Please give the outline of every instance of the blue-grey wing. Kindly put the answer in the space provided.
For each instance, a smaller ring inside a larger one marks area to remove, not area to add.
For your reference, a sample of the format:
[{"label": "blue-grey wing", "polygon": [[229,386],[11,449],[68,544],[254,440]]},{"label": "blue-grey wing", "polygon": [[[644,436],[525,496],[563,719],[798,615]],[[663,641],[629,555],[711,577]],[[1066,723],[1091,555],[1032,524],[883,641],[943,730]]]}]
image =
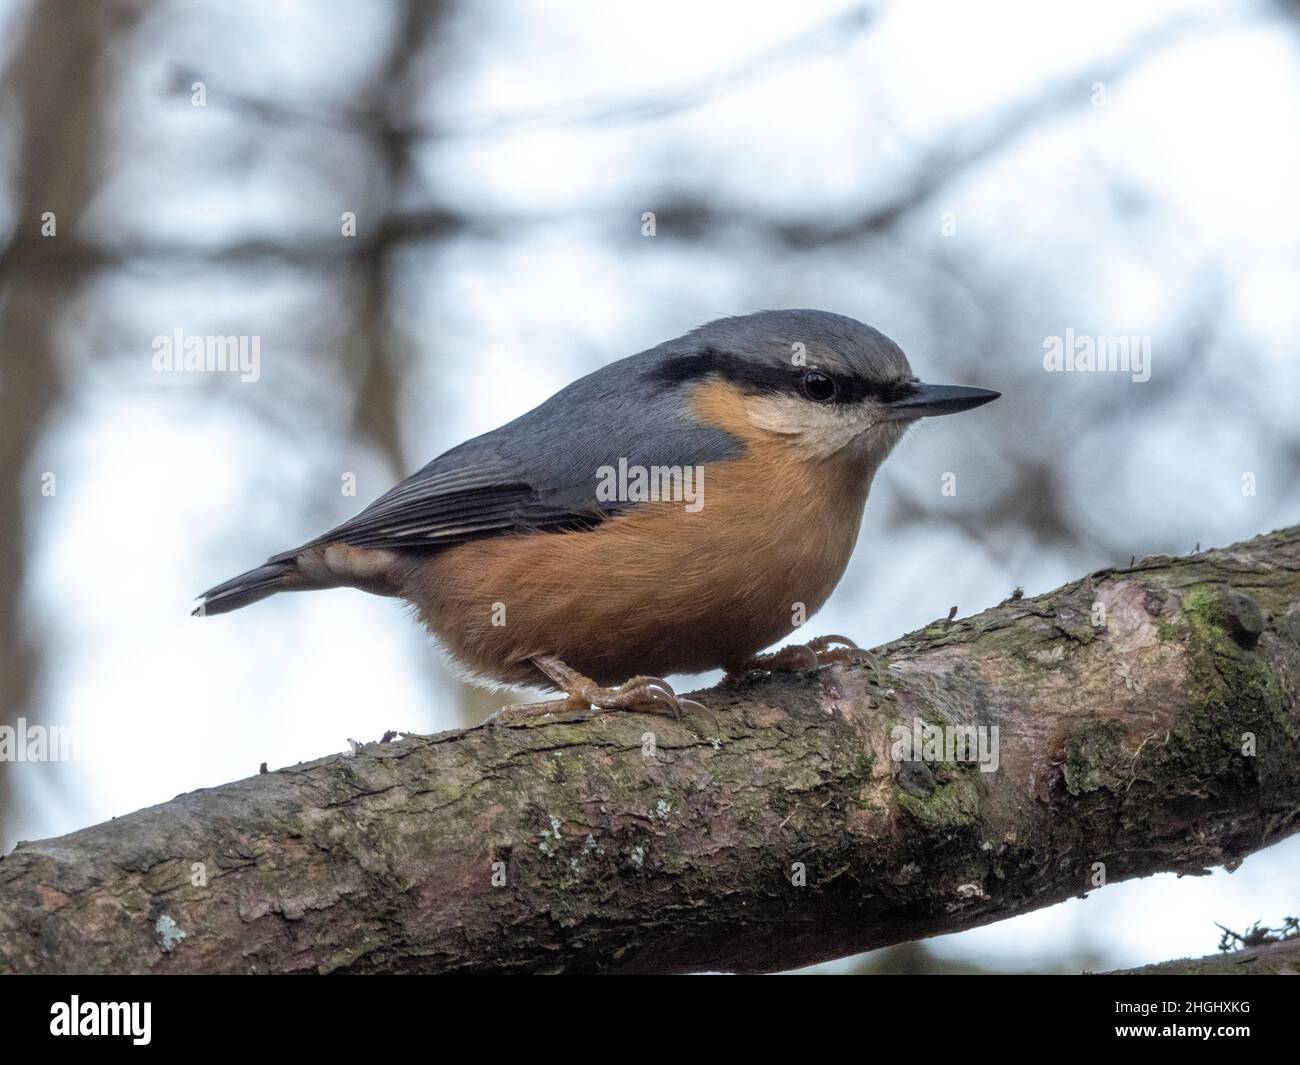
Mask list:
[{"label": "blue-grey wing", "polygon": [[[597,490],[622,458],[632,468],[699,466],[743,453],[743,444],[734,436],[698,420],[678,387],[662,383],[653,372],[666,356],[657,349],[611,364],[579,380],[520,418],[448,451],[388,491],[358,515],[303,547],[339,542],[361,547],[427,550],[512,532],[587,528],[637,504]],[[293,557],[301,548],[276,556],[272,561]]]}]

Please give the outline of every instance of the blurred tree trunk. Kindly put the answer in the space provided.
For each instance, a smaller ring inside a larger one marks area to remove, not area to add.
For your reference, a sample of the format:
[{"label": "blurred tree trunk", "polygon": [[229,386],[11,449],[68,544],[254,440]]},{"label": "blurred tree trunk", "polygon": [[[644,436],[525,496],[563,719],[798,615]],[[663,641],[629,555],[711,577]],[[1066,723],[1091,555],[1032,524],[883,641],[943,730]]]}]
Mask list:
[{"label": "blurred tree trunk", "polygon": [[[1227,865],[1300,829],[1300,526],[1218,551],[1100,572],[1035,599],[1012,599],[971,619],[937,623],[882,648],[868,664],[751,680],[698,695],[708,710],[680,720],[623,712],[569,713],[383,744],[190,795],[56,840],[22,845],[0,862],[0,971],[465,972],[778,970],[989,923],[1133,877]],[[899,749],[924,724],[973,736],[984,762],[945,751]]]},{"label": "blurred tree trunk", "polygon": [[[408,250],[401,240],[374,240],[351,266],[352,322],[344,341],[345,365],[357,375],[353,428],[354,441],[375,447],[386,460],[395,481],[412,473],[401,442],[401,384],[410,364],[405,339],[393,319],[393,287],[401,285],[397,267]],[[424,79],[438,31],[449,13],[446,4],[405,0],[390,50],[362,97],[360,111],[373,119],[366,133],[382,174],[378,190],[368,189],[369,201],[358,225],[371,233],[394,233],[403,225],[403,200],[417,174],[411,152],[417,144],[426,150],[428,145],[410,132],[420,127],[419,105],[428,92]],[[480,719],[479,688],[459,683],[461,720],[468,724]],[[421,230],[426,249],[433,249],[456,229],[449,223],[444,232],[435,227]],[[439,396],[424,396],[423,407],[436,410]],[[437,658],[430,656],[431,669]]]},{"label": "blurred tree trunk", "polygon": [[[40,664],[39,644],[21,602],[31,516],[39,505],[57,506],[58,495],[42,495],[42,475],[54,474],[56,492],[71,486],[64,472],[41,460],[38,448],[49,415],[63,390],[55,335],[63,313],[79,291],[80,277],[65,266],[55,270],[42,262],[42,250],[74,234],[96,189],[100,168],[103,100],[107,94],[102,69],[110,38],[121,30],[130,10],[114,3],[83,3],[78,0],[44,0],[31,6],[23,37],[4,76],[5,97],[14,101],[23,123],[16,183],[15,230],[0,256],[0,413],[0,501],[0,723],[37,715],[32,699]],[[12,802],[12,769],[0,774],[0,851],[8,844],[6,809]],[[52,212],[57,235],[41,237],[43,213]]]},{"label": "blurred tree trunk", "polygon": [[[348,291],[354,293],[352,329],[345,341],[346,365],[359,368],[354,430],[359,439],[376,446],[388,462],[395,479],[409,474],[400,441],[399,385],[407,361],[392,321],[391,274],[399,248],[391,241],[375,241],[353,266]],[[370,232],[382,232],[390,225],[413,176],[409,130],[419,119],[415,111],[424,93],[417,81],[431,41],[446,12],[443,4],[403,0],[397,29],[385,61],[378,67],[361,101],[361,112],[373,117],[366,136],[378,160],[381,178],[379,190],[367,189],[370,200],[357,225]]]}]

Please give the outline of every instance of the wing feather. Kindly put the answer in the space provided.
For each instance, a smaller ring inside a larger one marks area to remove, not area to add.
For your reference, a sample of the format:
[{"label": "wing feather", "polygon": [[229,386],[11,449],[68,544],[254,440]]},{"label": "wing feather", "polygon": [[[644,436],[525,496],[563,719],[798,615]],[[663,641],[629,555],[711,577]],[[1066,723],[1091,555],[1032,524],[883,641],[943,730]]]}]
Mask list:
[{"label": "wing feather", "polygon": [[353,518],[297,549],[274,556],[272,562],[291,559],[304,549],[332,543],[402,550],[435,550],[471,540],[517,532],[541,532],[590,527],[637,503],[601,500],[597,495],[598,470],[624,459],[631,465],[697,465],[741,454],[744,445],[732,435],[699,421],[677,391],[654,384],[655,369],[666,355],[654,349],[607,366],[577,381],[517,420],[450,450],[386,492]]}]

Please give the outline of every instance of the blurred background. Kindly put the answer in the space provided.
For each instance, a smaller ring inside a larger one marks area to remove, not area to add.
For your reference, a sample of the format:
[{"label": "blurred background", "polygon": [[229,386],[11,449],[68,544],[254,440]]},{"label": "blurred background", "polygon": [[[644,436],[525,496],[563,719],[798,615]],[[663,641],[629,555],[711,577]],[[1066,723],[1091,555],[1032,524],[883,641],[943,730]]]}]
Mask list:
[{"label": "blurred background", "polygon": [[[80,760],[0,762],[0,852],[205,787],[373,740],[389,729],[426,733],[475,722],[512,697],[462,687],[399,603],[347,591],[280,597],[220,619],[188,617],[196,593],[336,524],[441,451],[522,413],[577,376],[721,315],[814,306],[864,319],[900,342],[923,379],[998,388],[1005,398],[981,415],[920,424],[878,477],[856,555],[838,592],[802,634],[846,631],[870,647],[958,609],[963,615],[1150,552],[1187,553],[1300,521],[1300,309],[1300,8],[1290,0],[1210,2],[689,2],[318,0],[312,3],[0,1],[0,721],[74,729]],[[834,971],[1079,971],[1213,952],[1221,924],[1277,923],[1299,909],[1300,838],[1252,856],[1233,875],[1136,881],[990,927],[821,967]],[[1044,344],[1065,333],[1149,337],[1150,374],[1044,372]],[[156,354],[175,334],[256,338],[257,373],[165,372]]]}]

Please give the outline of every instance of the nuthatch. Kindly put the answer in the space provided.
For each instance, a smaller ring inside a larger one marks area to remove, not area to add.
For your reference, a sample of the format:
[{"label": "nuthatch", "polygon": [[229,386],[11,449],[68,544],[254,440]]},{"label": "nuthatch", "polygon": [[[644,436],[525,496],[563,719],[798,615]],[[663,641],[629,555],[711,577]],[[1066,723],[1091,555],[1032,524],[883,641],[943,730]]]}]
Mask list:
[{"label": "nuthatch", "polygon": [[650,673],[697,673],[720,667],[733,679],[751,670],[822,661],[832,637],[778,654],[758,656],[821,607],[838,583],[852,553],[873,475],[912,421],[967,410],[998,398],[998,391],[919,383],[900,348],[880,332],[851,318],[815,310],[780,310],[718,320],[641,353],[606,366],[572,383],[526,415],[444,453],[339,527],[203,594],[195,614],[221,614],[282,591],[350,587],[407,600],[473,680],[557,688],[572,706],[642,709],[680,708],[671,687]]}]

